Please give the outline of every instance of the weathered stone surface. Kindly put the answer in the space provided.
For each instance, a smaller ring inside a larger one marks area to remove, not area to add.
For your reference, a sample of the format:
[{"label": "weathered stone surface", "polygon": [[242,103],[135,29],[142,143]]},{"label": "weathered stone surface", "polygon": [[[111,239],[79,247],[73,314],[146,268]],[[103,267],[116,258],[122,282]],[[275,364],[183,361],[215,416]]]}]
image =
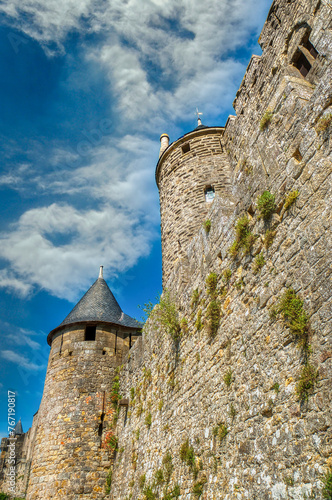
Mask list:
[{"label": "weathered stone surface", "polygon": [[[113,500],[144,499],[142,475],[160,499],[165,495],[166,483],[155,473],[162,468],[165,480],[165,458],[171,454],[173,467],[169,469],[168,493],[178,484],[182,499],[196,498],[192,488],[200,481],[203,500],[321,499],[322,476],[331,463],[332,447],[331,420],[332,345],[331,328],[331,214],[332,184],[331,125],[319,131],[320,119],[332,112],[332,11],[327,2],[308,0],[299,3],[280,0],[273,3],[260,38],[263,54],[251,59],[234,103],[237,116],[229,117],[226,126],[196,130],[175,142],[161,154],[156,177],[160,191],[164,287],[171,292],[181,320],[186,319],[180,340],[175,342],[160,321],[158,306],[145,326],[142,336],[129,351],[128,338],[123,333],[115,351],[114,331],[100,329],[98,339],[87,348],[80,330],[70,329],[53,340],[43,400],[29,437],[25,438],[26,464],[32,464],[27,498],[109,498]],[[310,322],[311,363],[319,374],[308,400],[299,400],[296,389],[305,356],[281,315],[273,316],[273,309],[287,288],[293,288],[302,300]],[[254,240],[252,250],[244,255],[241,249],[235,259],[230,256],[229,249],[235,238],[234,224],[244,214],[248,217]],[[218,275],[216,300],[220,307],[220,324],[214,337],[207,333],[209,302],[205,279],[212,271]],[[266,189],[275,194],[276,212],[267,222],[258,216],[257,199]],[[116,367],[123,363],[120,373],[120,394],[119,415],[116,425],[112,422],[113,409],[111,391]],[[116,453],[100,446],[109,428],[118,436],[118,447]],[[313,67],[305,77],[295,64],[300,50]],[[196,466],[181,459],[180,448],[187,440]],[[204,190],[209,184],[215,188],[216,196],[212,204],[205,201]],[[298,191],[298,196],[292,207],[284,208],[288,193]],[[106,496],[105,483],[109,468],[113,471],[110,496]],[[273,113],[265,127],[259,126],[266,111]],[[267,230],[275,232],[270,247],[266,248]],[[22,493],[27,484],[29,475],[26,469],[22,474]],[[316,59],[309,50],[308,39],[318,52]],[[104,407],[105,414],[102,436],[98,434]],[[211,229],[205,232],[202,222],[211,220]],[[264,262],[258,270],[255,261],[261,254]],[[198,292],[198,303],[191,303],[194,289]],[[190,144],[190,151],[184,152],[181,147]]]}]

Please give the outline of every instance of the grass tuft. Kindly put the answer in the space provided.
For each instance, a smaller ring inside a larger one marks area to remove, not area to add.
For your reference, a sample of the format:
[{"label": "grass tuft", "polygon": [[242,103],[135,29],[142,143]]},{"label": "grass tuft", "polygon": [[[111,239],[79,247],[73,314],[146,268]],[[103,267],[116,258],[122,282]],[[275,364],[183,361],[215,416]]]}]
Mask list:
[{"label": "grass tuft", "polygon": [[299,195],[299,192],[296,190],[292,191],[286,196],[286,197],[283,209],[286,211],[294,204]]},{"label": "grass tuft", "polygon": [[184,462],[192,469],[194,468],[196,459],[193,447],[189,445],[189,441],[187,438],[187,440],[183,442],[180,448],[179,453],[180,459]]},{"label": "grass tuft", "polygon": [[259,127],[261,131],[265,130],[267,128],[271,121],[273,116],[273,112],[269,110],[266,110],[260,122]]},{"label": "grass tuft", "polygon": [[218,278],[217,274],[212,272],[212,273],[209,274],[206,279],[207,293],[210,297],[215,298],[217,292],[216,292],[218,280]]},{"label": "grass tuft", "polygon": [[198,289],[194,289],[191,296],[191,308],[196,308],[199,302],[199,296],[200,294]]},{"label": "grass tuft", "polygon": [[264,239],[264,245],[267,250],[272,244],[276,233],[277,232],[272,230],[268,230],[265,232]]},{"label": "grass tuft", "polygon": [[257,255],[254,260],[253,271],[256,274],[260,271],[265,264],[266,263],[264,257],[262,253],[261,253]]},{"label": "grass tuft", "polygon": [[225,374],[223,378],[225,384],[229,387],[231,384],[233,380],[232,370],[230,368]]},{"label": "grass tuft", "polygon": [[207,220],[203,223],[203,226],[207,234],[210,232],[211,228],[211,220],[209,219]]},{"label": "grass tuft", "polygon": [[212,300],[209,304],[207,310],[207,328],[209,336],[213,338],[216,334],[219,326],[221,313],[220,309],[220,305],[216,300]]},{"label": "grass tuft", "polygon": [[207,479],[205,475],[203,476],[202,476],[201,480],[194,483],[192,490],[193,495],[198,498],[203,494],[203,489],[205,484],[207,483]]},{"label": "grass tuft", "polygon": [[322,490],[322,494],[323,498],[328,500],[332,500],[332,467],[329,467],[329,468],[326,473],[321,479],[322,482],[324,486]]},{"label": "grass tuft", "polygon": [[311,365],[308,363],[303,366],[298,382],[296,386],[296,393],[300,401],[307,401],[314,388],[315,383],[318,376],[318,371]]}]

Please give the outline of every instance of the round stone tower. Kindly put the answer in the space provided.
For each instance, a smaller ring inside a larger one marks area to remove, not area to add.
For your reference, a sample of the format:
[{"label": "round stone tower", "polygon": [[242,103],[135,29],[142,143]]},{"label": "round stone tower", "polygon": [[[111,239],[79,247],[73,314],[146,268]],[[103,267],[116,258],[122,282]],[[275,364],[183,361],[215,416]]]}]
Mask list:
[{"label": "round stone tower", "polygon": [[229,199],[230,179],[230,171],[227,156],[224,152],[222,142],[224,127],[205,127],[199,119],[197,128],[183,136],[169,145],[169,138],[167,134],[162,134],[159,160],[156,169],[156,181],[159,189],[160,199],[162,247],[163,286],[166,287],[171,273],[176,261],[184,256],[189,243],[206,219],[214,201],[215,197],[225,196]]},{"label": "round stone tower", "polygon": [[100,499],[105,496],[105,482],[110,466],[111,452],[105,444],[111,430],[114,410],[111,404],[111,389],[116,367],[122,364],[123,357],[140,334],[141,324],[123,312],[103,277],[101,268],[99,277],[61,324],[49,333],[48,342],[51,347],[43,395],[39,411],[37,432],[27,495],[27,500],[40,499],[62,499],[71,500],[81,498],[92,499],[96,498]]}]

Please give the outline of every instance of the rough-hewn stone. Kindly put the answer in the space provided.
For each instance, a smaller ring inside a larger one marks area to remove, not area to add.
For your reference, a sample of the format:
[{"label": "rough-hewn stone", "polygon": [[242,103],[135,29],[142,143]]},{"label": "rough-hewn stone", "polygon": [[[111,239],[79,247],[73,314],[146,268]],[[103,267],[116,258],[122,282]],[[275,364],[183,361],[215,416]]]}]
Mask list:
[{"label": "rough-hewn stone", "polygon": [[[115,356],[112,332],[104,330],[88,349],[79,330],[64,331],[62,347],[59,335],[53,342],[43,401],[38,416],[38,428],[27,498],[109,498],[115,500],[144,499],[144,488],[150,486],[159,499],[179,485],[182,499],[196,498],[202,489],[202,499],[249,500],[322,498],[322,475],[332,463],[331,414],[332,350],[331,329],[331,201],[332,190],[331,125],[322,126],[321,118],[332,113],[332,10],[326,1],[291,2],[280,0],[273,3],[261,35],[262,57],[253,56],[234,102],[237,116],[230,116],[224,128],[198,129],[178,140],[161,153],[156,176],[160,192],[163,254],[163,284],[175,304],[182,336],[170,335],[160,306],[156,307],[139,338],[131,349],[125,343],[120,357]],[[286,289],[292,289],[302,301],[308,320],[306,334],[312,350],[303,350],[277,307]],[[232,257],[229,250],[236,237],[235,224],[246,215],[253,238],[248,253],[242,248]],[[99,426],[104,400],[107,408],[105,421],[119,439],[117,453],[100,446]],[[299,397],[296,389],[306,361],[318,374],[306,399]],[[276,210],[269,220],[261,219],[256,200],[267,189],[275,195]],[[111,424],[111,414],[116,411],[112,395],[116,365],[120,368],[119,419]],[[215,335],[208,334],[210,302],[215,301],[220,309],[220,322]],[[313,68],[303,77],[296,65],[301,51]],[[213,203],[206,204],[203,188],[212,184],[217,192]],[[218,289],[208,291],[205,278],[212,272],[218,276]],[[110,495],[106,496],[105,479],[109,468],[113,471]],[[285,200],[295,190],[299,194],[287,210]],[[51,421],[54,430],[45,449],[46,437]],[[160,469],[170,476],[168,485],[162,481]],[[212,223],[208,232],[201,225],[208,218]],[[182,146],[188,142],[191,150],[183,154]],[[84,458],[84,467],[72,453]],[[318,53],[316,59],[308,39]],[[267,230],[272,231],[269,247]]]}]

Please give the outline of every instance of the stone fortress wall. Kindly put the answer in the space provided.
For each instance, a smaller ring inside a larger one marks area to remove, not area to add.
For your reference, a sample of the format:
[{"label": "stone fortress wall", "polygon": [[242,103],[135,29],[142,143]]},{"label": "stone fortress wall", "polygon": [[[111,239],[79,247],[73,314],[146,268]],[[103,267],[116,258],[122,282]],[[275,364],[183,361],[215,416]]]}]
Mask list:
[{"label": "stone fortress wall", "polygon": [[[222,144],[231,172],[233,208],[231,214],[222,197],[216,197],[208,213],[203,212],[197,233],[170,268],[164,261],[164,285],[171,293],[182,321],[182,335],[179,343],[175,342],[164,327],[161,309],[156,308],[145,328],[143,336],[133,348],[121,372],[121,394],[131,400],[128,410],[123,409],[117,424],[118,446],[113,472],[111,499],[176,498],[176,484],[180,487],[181,499],[187,498],[220,499],[322,499],[322,477],[332,464],[331,403],[332,355],[331,324],[331,225],[332,11],[327,1],[289,2],[285,0],[273,3],[260,38],[263,54],[252,58],[234,103],[237,116],[228,119],[222,138]],[[282,315],[272,313],[288,289],[294,290],[309,318],[311,352],[303,352]],[[230,256],[229,250],[236,236],[234,229],[239,217],[248,217],[254,240],[253,248],[246,256],[241,249],[235,259]],[[212,271],[218,276],[217,296],[222,316],[216,335],[208,335],[210,295],[205,281]],[[258,216],[257,199],[266,189],[276,196],[276,211],[268,222]],[[307,401],[296,392],[307,365],[313,367],[316,377]],[[208,234],[200,225],[208,218],[212,221]],[[287,209],[289,194],[297,192],[297,198]],[[171,455],[173,468],[168,481],[167,465]],[[273,241],[267,249],[267,230],[272,232]],[[191,462],[185,454],[186,446],[195,457]],[[168,205],[161,192],[161,212]]]},{"label": "stone fortress wall", "polygon": [[[97,331],[96,343],[88,350],[79,330],[64,331],[63,344],[58,336],[53,342],[45,386],[45,400],[38,413],[38,437],[44,433],[45,440],[28,440],[33,457],[27,498],[60,498],[64,487],[68,498],[108,498],[114,500],[190,498],[269,500],[322,498],[322,475],[332,463],[331,416],[332,344],[331,337],[331,224],[332,10],[327,0],[273,1],[259,41],[264,53],[251,59],[234,103],[237,116],[230,116],[225,127],[192,131],[163,152],[157,180],[160,190],[163,255],[163,284],[167,303],[175,305],[182,332],[180,339],[174,339],[165,325],[162,306],[156,307],[134,347],[124,346],[121,355],[116,357],[111,332]],[[287,290],[294,290],[309,319],[308,340],[312,349],[303,351],[277,306]],[[247,254],[242,247],[232,257],[229,250],[236,237],[235,225],[244,215],[249,222],[253,246]],[[276,196],[276,210],[269,220],[260,217],[256,199],[267,189]],[[313,388],[308,390],[308,399],[299,397],[297,389],[305,368],[313,367]],[[117,452],[103,447],[100,431],[117,435]],[[211,302],[221,312],[216,331],[211,334]],[[213,203],[205,203],[204,188],[213,184],[216,194]],[[213,273],[218,277],[215,290],[206,285],[206,278]],[[75,463],[75,454],[84,454],[86,465],[82,468]],[[47,433],[50,420],[56,421],[54,438]],[[209,232],[202,225],[207,219],[212,222]],[[67,411],[59,411],[59,394]],[[182,146],[190,141],[190,151],[183,152]],[[295,202],[287,207],[291,193]]]}]

